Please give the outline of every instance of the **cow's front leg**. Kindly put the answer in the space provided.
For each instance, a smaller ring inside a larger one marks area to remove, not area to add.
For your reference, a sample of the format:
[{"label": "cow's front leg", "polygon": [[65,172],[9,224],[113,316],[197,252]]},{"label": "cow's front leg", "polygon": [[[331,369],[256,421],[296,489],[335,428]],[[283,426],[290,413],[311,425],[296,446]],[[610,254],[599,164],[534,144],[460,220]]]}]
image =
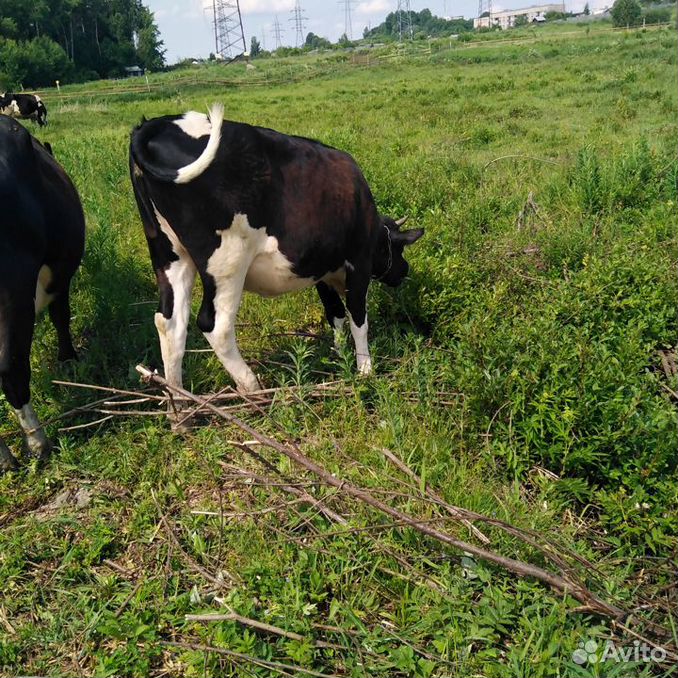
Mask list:
[{"label": "cow's front leg", "polygon": [[155,315],[155,324],[158,332],[166,380],[172,386],[182,387],[182,365],[185,348],[190,311],[192,290],[194,285],[196,270],[194,263],[186,253],[180,259],[172,262],[167,268],[156,270],[160,295],[159,311]]},{"label": "cow's front leg", "polygon": [[26,447],[30,454],[40,460],[44,460],[48,456],[52,446],[48,439],[40,422],[30,402],[28,402],[20,408],[15,410],[21,427],[23,431]]},{"label": "cow's front leg", "polygon": [[367,292],[370,279],[367,266],[354,265],[353,270],[347,270],[346,283],[346,304],[349,315],[349,323],[351,332],[355,345],[358,372],[362,375],[370,375],[372,367],[368,344],[368,325],[366,305],[367,301]]},{"label": "cow's front leg", "polygon": [[215,279],[209,272],[202,277],[204,293],[203,301],[198,318],[198,325],[217,356],[236,384],[238,391],[245,393],[253,392],[261,389],[258,379],[243,359],[237,346],[235,334],[235,322],[242,295],[247,266],[236,266],[233,274]]},{"label": "cow's front leg", "polygon": [[334,332],[334,342],[335,348],[339,348],[341,344],[343,327],[345,322],[346,312],[342,301],[337,291],[324,282],[320,280],[316,285],[316,289],[323,304],[327,320]]}]

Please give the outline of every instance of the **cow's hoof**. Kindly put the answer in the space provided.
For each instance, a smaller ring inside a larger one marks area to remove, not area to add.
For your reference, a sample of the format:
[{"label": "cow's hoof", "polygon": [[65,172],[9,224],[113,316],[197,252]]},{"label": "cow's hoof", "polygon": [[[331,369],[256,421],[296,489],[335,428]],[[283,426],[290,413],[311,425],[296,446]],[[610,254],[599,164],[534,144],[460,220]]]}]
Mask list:
[{"label": "cow's hoof", "polygon": [[358,371],[359,375],[364,377],[372,375],[372,366],[371,359],[367,357],[362,363],[358,365]]},{"label": "cow's hoof", "polygon": [[195,418],[195,414],[192,407],[189,403],[180,401],[175,401],[169,404],[167,414],[172,431],[178,433],[186,433],[191,427]]},{"label": "cow's hoof", "polygon": [[180,433],[185,433],[190,430],[194,418],[194,414],[182,413],[170,415],[171,432],[182,434]]},{"label": "cow's hoof", "polygon": [[32,436],[24,438],[24,442],[23,446],[25,454],[29,457],[37,460],[38,464],[41,465],[49,459],[54,446],[53,442],[46,437],[43,432],[43,436]]},{"label": "cow's hoof", "polygon": [[19,468],[19,463],[5,444],[0,441],[0,476],[6,472],[12,471]]},{"label": "cow's hoof", "polygon": [[245,381],[241,382],[237,382],[237,391],[242,395],[249,395],[257,391],[263,390],[261,384],[258,378],[253,374]]},{"label": "cow's hoof", "polygon": [[59,362],[78,361],[78,357],[76,352],[72,349],[69,350],[59,351],[57,358]]}]

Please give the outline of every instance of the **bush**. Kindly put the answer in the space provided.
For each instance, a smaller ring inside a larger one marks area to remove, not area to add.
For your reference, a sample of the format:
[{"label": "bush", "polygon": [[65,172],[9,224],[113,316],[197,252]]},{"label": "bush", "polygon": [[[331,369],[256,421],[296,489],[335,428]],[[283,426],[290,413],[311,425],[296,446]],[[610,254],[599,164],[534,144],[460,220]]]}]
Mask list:
[{"label": "bush", "polygon": [[646,10],[643,17],[648,24],[667,23],[670,21],[671,15],[671,8],[667,7],[661,7],[657,8],[651,8]]},{"label": "bush", "polygon": [[63,80],[72,72],[72,66],[64,50],[56,43],[48,37],[43,36],[29,41],[1,40],[0,45],[0,85],[6,89],[14,89],[21,85],[32,87],[52,85],[56,79]]},{"label": "bush", "polygon": [[618,27],[629,26],[640,24],[642,12],[640,4],[635,0],[616,0],[611,11],[614,25]]}]

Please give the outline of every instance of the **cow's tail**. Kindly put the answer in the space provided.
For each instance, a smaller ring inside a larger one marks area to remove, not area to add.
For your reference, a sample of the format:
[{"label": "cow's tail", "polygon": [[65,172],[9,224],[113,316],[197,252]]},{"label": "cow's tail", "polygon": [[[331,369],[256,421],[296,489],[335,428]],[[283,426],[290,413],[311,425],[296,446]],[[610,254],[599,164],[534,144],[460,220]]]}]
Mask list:
[{"label": "cow's tail", "polygon": [[213,104],[209,111],[211,126],[210,136],[207,144],[200,156],[186,166],[177,169],[164,167],[148,157],[147,144],[157,131],[156,121],[144,122],[132,132],[130,150],[133,161],[138,165],[141,171],[160,181],[181,184],[188,183],[198,177],[207,169],[214,159],[218,150],[221,139],[221,130],[224,112],[223,103]]}]

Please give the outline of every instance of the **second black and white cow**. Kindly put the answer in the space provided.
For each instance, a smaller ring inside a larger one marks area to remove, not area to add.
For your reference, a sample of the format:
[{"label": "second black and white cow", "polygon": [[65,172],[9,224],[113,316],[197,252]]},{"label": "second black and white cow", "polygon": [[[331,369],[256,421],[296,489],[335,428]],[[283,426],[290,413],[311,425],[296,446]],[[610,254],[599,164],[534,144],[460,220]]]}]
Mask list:
[{"label": "second black and white cow", "polygon": [[30,119],[38,123],[39,127],[47,124],[47,110],[39,95],[6,93],[0,96],[0,113],[14,118],[25,119]]},{"label": "second black and white cow", "polygon": [[[7,400],[16,411],[29,453],[43,458],[50,449],[47,437],[30,403],[30,351],[36,313],[47,305],[58,336],[58,358],[64,360],[75,357],[70,331],[69,285],[83,255],[85,227],[83,213],[77,191],[66,173],[42,144],[35,139],[16,121],[0,114],[0,263],[0,382]],[[16,466],[16,460],[0,438],[0,472]]]},{"label": "second black and white cow", "polygon": [[223,121],[223,106],[214,105],[208,116],[194,112],[145,121],[132,132],[130,152],[131,177],[159,287],[160,305],[155,317],[166,377],[170,384],[180,386],[192,288],[197,273],[201,278],[204,294],[196,322],[242,393],[260,389],[258,379],[242,358],[236,344],[235,321],[243,290],[274,296],[315,285],[326,311],[327,319],[337,332],[345,321],[344,296],[356,349],[358,370],[365,375],[371,372],[366,305],[367,288],[372,278],[396,287],[409,272],[402,250],[423,235],[423,229],[400,231],[401,222],[379,215],[369,188],[356,162],[347,154],[315,141],[241,123]]}]

